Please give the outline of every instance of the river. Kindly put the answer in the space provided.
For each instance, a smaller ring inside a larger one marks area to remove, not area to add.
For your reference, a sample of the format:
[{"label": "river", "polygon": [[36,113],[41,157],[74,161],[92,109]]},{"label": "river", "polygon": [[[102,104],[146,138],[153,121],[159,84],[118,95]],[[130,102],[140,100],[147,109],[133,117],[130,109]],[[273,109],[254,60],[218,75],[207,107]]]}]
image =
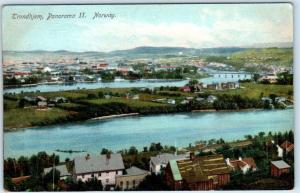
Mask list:
[{"label": "river", "polygon": [[156,115],[127,117],[105,120],[86,121],[79,123],[73,123],[33,128],[29,128],[13,132],[4,132],[4,158],[11,157],[18,157],[21,155],[29,156],[40,151],[59,154],[62,160],[67,157],[71,158],[78,155],[78,153],[69,154],[55,152],[56,149],[67,150],[85,150],[91,153],[99,153],[102,148],[110,149],[116,151],[135,145],[139,150],[153,142],[160,142],[164,145],[176,145],[178,147],[184,147],[198,140],[208,140],[213,138],[217,139],[221,138],[228,140],[243,139],[246,134],[256,134],[261,131],[268,132],[286,131],[294,128],[294,109],[288,109],[286,110],[261,110],[234,112],[208,112],[186,113]]},{"label": "river", "polygon": [[[158,79],[150,80],[145,79],[132,81],[121,79],[122,80],[117,80],[113,82],[101,82],[83,83],[61,84],[40,84],[36,86],[32,86],[12,88],[6,88],[2,91],[5,93],[13,93],[30,92],[34,92],[38,91],[43,92],[53,92],[58,91],[75,90],[79,88],[82,89],[84,88],[87,89],[106,88],[104,87],[113,88],[121,88],[140,87],[144,87],[151,88],[163,86],[174,86],[179,87],[183,86],[188,83],[188,80],[156,80]],[[244,78],[230,77],[225,78],[223,77],[207,77],[198,80],[206,84],[225,82],[237,81]]]}]

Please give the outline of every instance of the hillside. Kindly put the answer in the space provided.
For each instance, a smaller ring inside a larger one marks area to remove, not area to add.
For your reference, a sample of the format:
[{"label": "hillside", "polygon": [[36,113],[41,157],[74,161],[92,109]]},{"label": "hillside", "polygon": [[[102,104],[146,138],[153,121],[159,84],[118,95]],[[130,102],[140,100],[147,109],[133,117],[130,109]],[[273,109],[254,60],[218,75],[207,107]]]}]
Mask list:
[{"label": "hillside", "polygon": [[208,56],[206,57],[206,61],[211,62],[217,62],[229,64],[237,68],[238,69],[246,67],[247,68],[252,68],[256,66],[265,65],[283,66],[290,67],[293,65],[293,48],[251,48],[238,52],[232,53],[231,55],[225,56]]}]

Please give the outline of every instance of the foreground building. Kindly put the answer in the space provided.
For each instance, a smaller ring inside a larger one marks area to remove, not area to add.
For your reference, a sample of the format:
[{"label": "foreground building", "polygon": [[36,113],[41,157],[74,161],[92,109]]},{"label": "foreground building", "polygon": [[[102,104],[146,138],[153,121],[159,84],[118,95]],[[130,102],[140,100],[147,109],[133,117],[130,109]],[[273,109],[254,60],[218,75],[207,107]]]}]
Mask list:
[{"label": "foreground building", "polygon": [[[55,170],[59,171],[60,175],[60,180],[64,180],[67,179],[67,178],[72,176],[72,175],[68,170],[66,164],[62,165],[59,165],[54,167],[55,169]],[[53,169],[53,167],[48,167],[50,168],[44,168],[44,174],[46,174],[52,171]]]},{"label": "foreground building", "polygon": [[114,186],[115,184],[116,176],[123,175],[124,165],[123,160],[121,154],[117,153],[117,154],[95,155],[92,156],[88,154],[84,157],[75,157],[74,160],[74,168],[73,175],[76,180],[79,180],[86,181],[90,179],[95,178],[102,181],[103,186],[110,185]]},{"label": "foreground building", "polygon": [[243,172],[243,174],[247,174],[245,173],[252,171],[256,171],[257,169],[256,163],[255,163],[254,159],[250,157],[246,158],[243,158],[239,157],[239,159],[235,160],[231,160],[228,158],[226,159],[226,163],[229,167],[230,168],[234,171],[239,171],[239,170]]},{"label": "foreground building", "polygon": [[227,166],[223,157],[223,155],[217,155],[196,157],[192,152],[190,155],[190,159],[184,160],[171,160],[168,164],[165,173],[165,182],[171,189],[176,190],[209,190],[218,189],[224,185],[228,184],[230,180],[230,170]]},{"label": "foreground building", "polygon": [[151,157],[150,160],[150,164],[149,162],[150,168],[150,172],[155,174],[157,175],[161,173],[162,169],[164,169],[167,165],[170,160],[179,160],[186,159],[190,156],[186,154],[177,155],[168,153],[162,153],[164,154],[160,154],[154,157]]},{"label": "foreground building", "polygon": [[120,188],[122,190],[128,190],[136,188],[145,178],[146,176],[150,174],[150,172],[145,170],[143,170],[134,166],[131,167],[125,170],[126,172],[126,174],[116,176],[116,187]]},{"label": "foreground building", "polygon": [[286,162],[282,160],[277,160],[279,161],[271,161],[271,176],[278,177],[285,173],[289,173],[290,172],[290,168],[291,166],[286,163]]}]

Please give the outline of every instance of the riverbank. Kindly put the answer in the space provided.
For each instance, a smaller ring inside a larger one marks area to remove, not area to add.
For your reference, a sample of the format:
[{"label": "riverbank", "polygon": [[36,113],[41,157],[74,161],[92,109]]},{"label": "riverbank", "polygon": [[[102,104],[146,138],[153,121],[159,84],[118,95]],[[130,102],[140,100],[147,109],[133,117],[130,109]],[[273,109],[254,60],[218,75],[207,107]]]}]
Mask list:
[{"label": "riverbank", "polygon": [[131,116],[135,116],[140,114],[138,113],[127,113],[129,114],[124,114],[114,115],[104,116],[92,118],[89,120],[102,120],[116,118],[126,117]]}]

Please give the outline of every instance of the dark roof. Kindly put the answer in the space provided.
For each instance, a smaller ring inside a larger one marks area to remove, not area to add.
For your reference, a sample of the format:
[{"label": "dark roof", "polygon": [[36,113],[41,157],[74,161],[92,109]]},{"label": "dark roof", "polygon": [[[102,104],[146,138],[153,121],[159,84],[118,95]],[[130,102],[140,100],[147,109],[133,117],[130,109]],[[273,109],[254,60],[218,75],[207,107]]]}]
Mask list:
[{"label": "dark roof", "polygon": [[[66,165],[57,165],[59,166],[55,166],[55,169],[59,171],[60,173],[61,178],[63,176],[68,176],[72,175],[68,172]],[[44,173],[46,174],[50,172],[53,168],[54,167],[50,167],[48,168],[44,168]]]},{"label": "dark roof", "polygon": [[191,159],[187,160],[181,160],[177,161],[178,168],[182,177],[187,183],[190,183],[204,181],[210,180],[207,178],[212,175],[229,174],[230,170],[226,164],[223,155],[212,155],[210,156],[205,156],[197,157],[192,160]]},{"label": "dark roof", "polygon": [[121,154],[111,154],[109,159],[108,160],[106,155],[92,155],[87,158],[86,156],[80,157],[76,157],[74,158],[75,170],[75,174],[90,173],[94,172],[107,171],[118,170],[122,170],[124,169],[124,165],[123,160]]},{"label": "dark roof", "polygon": [[131,167],[127,169],[126,170],[126,174],[127,172],[126,176],[132,176],[141,175],[148,174],[148,171],[144,170],[141,169],[134,166]]},{"label": "dark roof", "polygon": [[175,160],[184,159],[190,156],[186,154],[173,155],[175,154],[166,153],[162,153],[164,154],[160,154],[154,157],[151,157],[150,159],[152,163],[156,165],[161,164],[166,164],[171,160]]}]

